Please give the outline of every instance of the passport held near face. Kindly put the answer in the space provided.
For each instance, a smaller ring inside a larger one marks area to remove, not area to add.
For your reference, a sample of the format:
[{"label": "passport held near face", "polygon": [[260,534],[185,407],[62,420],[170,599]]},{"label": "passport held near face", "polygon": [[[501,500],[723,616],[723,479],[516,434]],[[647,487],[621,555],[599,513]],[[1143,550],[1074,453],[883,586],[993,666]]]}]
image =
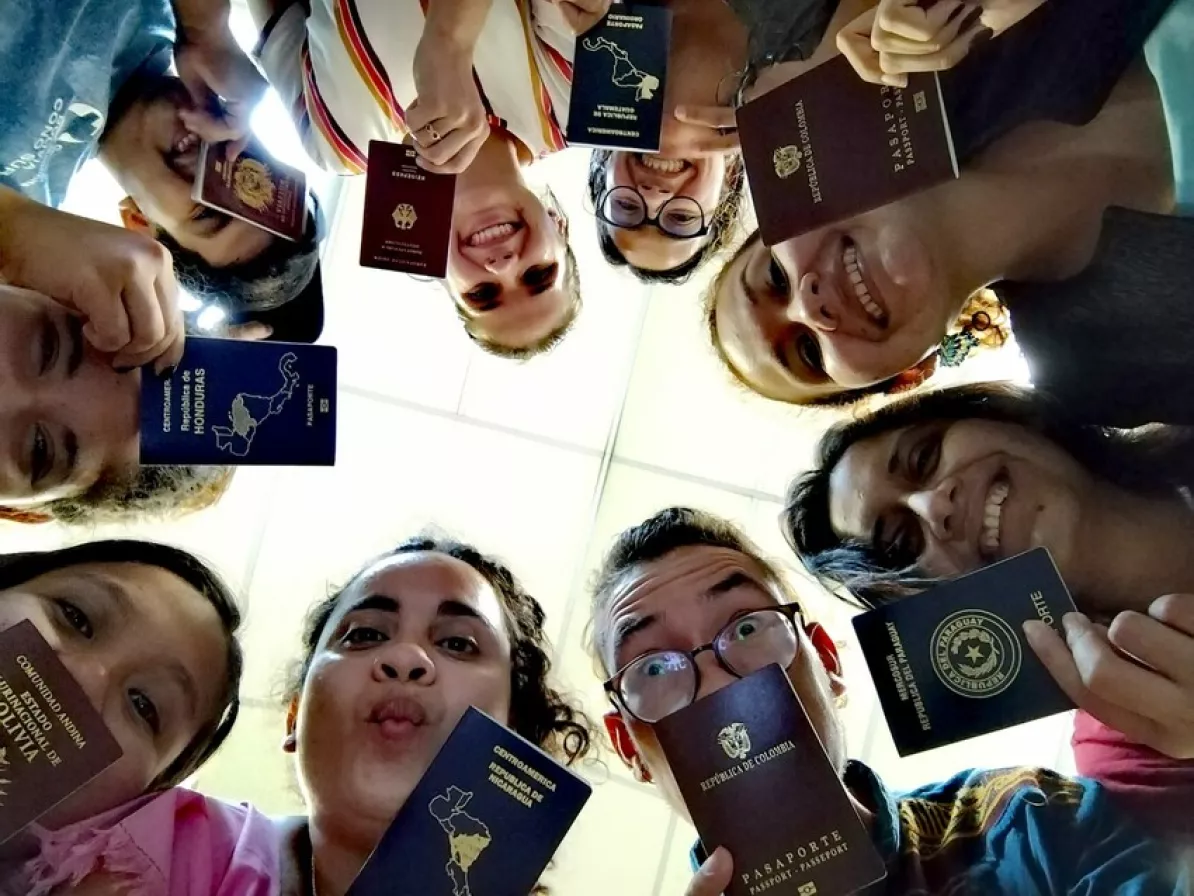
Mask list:
[{"label": "passport held near face", "polygon": [[234,161],[226,158],[227,143],[212,144],[205,142],[201,145],[191,197],[205,205],[243,220],[250,224],[292,241],[301,240],[306,226],[306,177],[302,172],[275,159],[258,143],[252,141]]},{"label": "passport held near face", "polygon": [[656,723],[654,730],[708,855],[723,845],[733,856],[734,878],[726,896],[835,896],[852,893],[886,876],[885,865],[874,847],[787,676],[778,665],[772,665],[705,697]]},{"label": "passport held near face", "polygon": [[741,147],[764,244],[771,246],[815,229],[844,220],[957,177],[957,165],[936,74],[910,73],[907,88],[880,86],[862,81],[844,56],[838,56],[740,107],[737,117]]},{"label": "passport held near face", "polygon": [[350,889],[348,896],[466,896],[528,896],[590,795],[589,785],[519,736],[474,708],[468,709],[398,813]]},{"label": "passport held near face", "polygon": [[1021,624],[1038,618],[1062,634],[1061,618],[1076,608],[1046,548],[1037,548],[931,589],[926,592],[854,617],[853,623],[898,753],[906,756],[1068,710],[1074,708],[1028,644]]},{"label": "passport held near face", "polygon": [[150,372],[143,373],[140,418],[140,463],[147,465],[167,464],[317,466],[335,464],[337,357],[336,348],[325,346],[188,337],[183,358],[171,376],[159,379]]},{"label": "passport held near face", "polygon": [[121,757],[122,751],[86,695],[33,624],[27,620],[0,632],[0,844],[7,840],[97,776]]}]

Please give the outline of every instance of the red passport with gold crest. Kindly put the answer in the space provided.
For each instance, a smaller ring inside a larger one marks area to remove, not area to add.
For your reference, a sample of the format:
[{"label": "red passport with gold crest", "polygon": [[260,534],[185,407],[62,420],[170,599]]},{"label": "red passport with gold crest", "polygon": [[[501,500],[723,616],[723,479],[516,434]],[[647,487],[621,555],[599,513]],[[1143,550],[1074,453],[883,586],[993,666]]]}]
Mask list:
[{"label": "red passport with gold crest", "polygon": [[257,143],[250,143],[233,161],[227,158],[228,143],[213,144],[204,142],[201,146],[191,197],[196,201],[291,241],[299,241],[305,233],[307,186],[303,172],[276,159]]},{"label": "red passport with gold crest", "polygon": [[116,762],[123,752],[80,686],[32,622],[23,622],[0,632],[0,844],[22,830]]}]

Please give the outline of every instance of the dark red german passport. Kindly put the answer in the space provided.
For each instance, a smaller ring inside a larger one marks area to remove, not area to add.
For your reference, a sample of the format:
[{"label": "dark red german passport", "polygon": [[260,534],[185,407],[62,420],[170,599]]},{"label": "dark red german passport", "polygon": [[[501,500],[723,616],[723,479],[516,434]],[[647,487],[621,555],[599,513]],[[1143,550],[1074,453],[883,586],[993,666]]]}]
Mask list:
[{"label": "dark red german passport", "polygon": [[201,146],[196,174],[192,190],[192,199],[291,241],[299,241],[305,232],[307,187],[305,173],[274,158],[259,143],[251,142],[235,160],[229,161],[226,155],[227,144],[212,144],[204,142]]},{"label": "dark red german passport", "polygon": [[31,621],[0,631],[0,844],[11,837],[93,779],[120,758],[123,752],[84,692]]},{"label": "dark red german passport", "polygon": [[456,176],[436,174],[425,171],[416,164],[416,152],[413,147],[381,141],[370,141],[360,259],[362,266],[438,278],[445,277],[451,236]]},{"label": "dark red german passport", "polygon": [[739,108],[737,118],[740,141],[763,242],[770,246],[889,203],[956,177],[957,164],[936,73],[910,73],[905,89],[875,85],[862,81],[845,57],[839,56]]},{"label": "dark red german passport", "polygon": [[726,896],[835,896],[858,890],[886,876],[884,865],[783,669],[773,664],[702,699],[656,723],[654,729],[707,854],[724,845],[732,855],[735,875]]}]

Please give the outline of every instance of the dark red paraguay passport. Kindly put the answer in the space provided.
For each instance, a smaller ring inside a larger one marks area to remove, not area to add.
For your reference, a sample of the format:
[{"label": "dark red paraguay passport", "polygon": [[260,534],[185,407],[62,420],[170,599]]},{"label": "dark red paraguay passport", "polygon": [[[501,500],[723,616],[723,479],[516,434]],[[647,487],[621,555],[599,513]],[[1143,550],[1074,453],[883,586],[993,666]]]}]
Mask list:
[{"label": "dark red paraguay passport", "polygon": [[656,723],[654,728],[707,854],[724,845],[733,857],[734,879],[725,896],[836,896],[854,892],[886,876],[884,865],[786,675],[778,665],[772,665],[706,697]]},{"label": "dark red paraguay passport", "polygon": [[0,844],[7,840],[103,772],[120,758],[123,752],[84,692],[35,626],[27,620],[0,632]]},{"label": "dark red paraguay passport", "polygon": [[934,73],[910,73],[907,88],[880,86],[862,81],[845,57],[839,56],[739,108],[737,115],[740,142],[763,241],[768,247],[924,190],[957,176],[957,165],[937,77]]},{"label": "dark red paraguay passport", "polygon": [[305,232],[307,187],[305,174],[298,169],[283,163],[272,156],[258,143],[252,141],[234,161],[226,158],[227,143],[213,144],[204,142],[201,146],[192,196],[196,201],[245,221],[250,224],[292,241],[299,241]]},{"label": "dark red paraguay passport", "polygon": [[445,278],[452,230],[452,218],[456,176],[430,173],[416,165],[416,150],[411,146],[371,140],[369,147],[365,203],[360,258],[360,265],[405,273],[438,278]]}]

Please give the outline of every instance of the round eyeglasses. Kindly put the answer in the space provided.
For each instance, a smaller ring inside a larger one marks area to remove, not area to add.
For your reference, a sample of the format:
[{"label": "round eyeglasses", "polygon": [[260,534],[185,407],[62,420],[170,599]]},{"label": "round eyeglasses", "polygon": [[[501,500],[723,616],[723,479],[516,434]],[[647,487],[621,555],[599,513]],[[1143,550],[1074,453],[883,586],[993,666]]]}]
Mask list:
[{"label": "round eyeglasses", "polygon": [[651,651],[630,661],[604,683],[604,689],[633,716],[644,723],[652,724],[694,702],[700,689],[700,672],[695,659],[701,652],[712,651],[719,665],[734,676],[741,678],[776,662],[786,669],[795,659],[799,650],[798,628],[803,627],[803,615],[797,603],[743,612],[730,620],[711,642],[690,650],[665,650]]},{"label": "round eyeglasses", "polygon": [[597,207],[597,215],[608,224],[623,229],[636,229],[653,224],[668,236],[678,239],[692,239],[706,235],[709,231],[703,209],[695,199],[687,196],[672,197],[662,204],[655,216],[649,217],[646,200],[638,190],[632,187],[618,186],[606,191]]}]

